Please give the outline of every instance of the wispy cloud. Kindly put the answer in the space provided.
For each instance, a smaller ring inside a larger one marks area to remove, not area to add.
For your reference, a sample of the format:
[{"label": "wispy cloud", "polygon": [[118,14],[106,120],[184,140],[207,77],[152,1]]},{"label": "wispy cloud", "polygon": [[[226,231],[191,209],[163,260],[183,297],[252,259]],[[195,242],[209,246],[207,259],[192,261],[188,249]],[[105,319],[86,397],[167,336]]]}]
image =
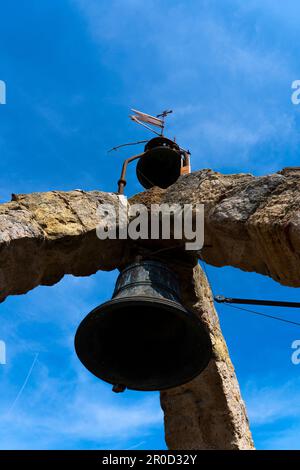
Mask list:
[{"label": "wispy cloud", "polygon": [[300,379],[297,377],[281,384],[271,375],[259,383],[257,380],[249,381],[244,388],[243,394],[246,404],[252,430],[257,447],[261,449],[272,449],[276,450],[293,449],[300,449],[299,433],[300,431],[300,405],[298,392],[300,384]]},{"label": "wispy cloud", "polygon": [[300,426],[295,426],[290,426],[282,431],[276,432],[269,430],[265,435],[263,440],[264,444],[264,449],[269,450],[300,450],[299,434],[300,436]]},{"label": "wispy cloud", "polygon": [[26,389],[15,407],[7,411],[3,410],[1,420],[3,425],[0,431],[1,449],[21,448],[34,449],[46,448],[76,448],[80,443],[85,441],[96,447],[98,441],[100,446],[115,446],[127,447],[131,440],[135,440],[148,435],[162,425],[162,413],[159,407],[157,394],[135,399],[134,401],[123,399],[111,393],[106,386],[91,379],[82,381],[76,376],[70,381],[61,375],[55,378],[51,377],[51,373],[44,364],[38,363],[31,377]]},{"label": "wispy cloud", "polygon": [[271,423],[274,423],[282,419],[291,418],[291,417],[300,419],[300,403],[298,394],[295,392],[299,389],[300,383],[300,379],[297,378],[277,386],[271,385],[267,385],[259,387],[253,383],[248,383],[248,384],[245,390],[245,398],[247,403],[247,407],[251,423],[254,426],[258,426]]},{"label": "wispy cloud", "polygon": [[[235,166],[256,171],[271,171],[280,167],[284,158],[275,150],[283,145],[296,146],[299,142],[299,135],[289,97],[289,87],[294,75],[295,64],[291,63],[284,48],[273,47],[271,30],[266,34],[260,14],[269,10],[256,2],[250,2],[247,7],[241,2],[234,0],[221,4],[215,1],[188,2],[183,4],[172,2],[161,3],[154,0],[146,2],[136,0],[124,3],[117,0],[112,0],[108,5],[94,0],[74,0],[86,20],[92,38],[99,47],[99,58],[123,80],[128,107],[133,104],[147,107],[151,111],[166,106],[174,106],[175,114],[170,119],[169,132],[177,134],[183,145],[193,150],[193,166]],[[262,145],[268,145],[270,158],[263,161],[252,154]],[[144,66],[149,57],[149,67],[143,70],[140,64]],[[102,54],[103,48],[108,48],[109,56]],[[270,7],[270,14],[276,16],[276,10]],[[134,77],[144,78],[137,82]]]},{"label": "wispy cloud", "polygon": [[69,138],[78,131],[78,128],[70,126],[62,112],[55,109],[55,105],[45,104],[40,103],[35,105],[35,111],[39,117],[41,117],[49,127],[51,130],[63,137],[67,137]]},{"label": "wispy cloud", "polygon": [[[142,446],[141,442],[163,427],[163,418],[157,393],[143,394],[128,391],[123,394],[113,394],[109,385],[95,378],[82,366],[74,351],[74,335],[79,322],[94,306],[110,297],[116,273],[100,273],[87,279],[68,276],[59,284],[50,288],[40,287],[21,298],[10,298],[2,305],[3,339],[8,339],[7,346],[8,364],[0,368],[1,380],[0,420],[2,424],[0,431],[0,445],[2,449],[31,449],[80,448],[84,444],[88,448],[127,448],[133,445]],[[44,302],[45,295],[51,296],[51,303]],[[105,276],[106,282],[99,282]],[[47,288],[50,294],[44,294]]]}]

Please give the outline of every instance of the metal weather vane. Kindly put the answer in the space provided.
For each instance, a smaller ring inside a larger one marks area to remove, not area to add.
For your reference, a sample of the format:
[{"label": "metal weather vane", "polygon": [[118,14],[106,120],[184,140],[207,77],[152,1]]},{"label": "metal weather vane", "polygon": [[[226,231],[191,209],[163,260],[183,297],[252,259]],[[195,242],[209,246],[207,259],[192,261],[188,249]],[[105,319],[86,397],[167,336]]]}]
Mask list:
[{"label": "metal weather vane", "polygon": [[[155,116],[150,115],[134,109],[131,109],[132,112],[134,112],[134,115],[130,115],[131,120],[141,125],[156,134],[156,135],[163,136],[164,129],[165,125],[165,118],[170,114],[174,112],[171,110],[166,110],[159,114]],[[151,127],[146,125],[145,123],[152,124],[150,125],[158,127],[161,129],[160,133],[155,130]]]}]

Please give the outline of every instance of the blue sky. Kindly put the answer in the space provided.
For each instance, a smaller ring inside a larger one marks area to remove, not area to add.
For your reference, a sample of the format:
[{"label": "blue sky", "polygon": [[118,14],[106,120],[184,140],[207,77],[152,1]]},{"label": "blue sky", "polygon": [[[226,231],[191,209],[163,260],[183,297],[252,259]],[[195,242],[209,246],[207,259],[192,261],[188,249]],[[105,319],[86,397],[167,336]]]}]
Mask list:
[{"label": "blue sky", "polygon": [[[227,173],[248,172],[258,175],[277,171],[285,166],[299,165],[300,108],[291,104],[291,83],[300,77],[298,42],[299,5],[297,0],[209,0],[147,0],[77,0],[11,1],[1,5],[0,52],[0,78],[7,84],[7,105],[0,105],[0,202],[8,201],[11,194],[55,189],[68,190],[77,188],[115,191],[122,160],[129,151],[107,154],[107,149],[120,143],[146,138],[148,134],[130,122],[127,116],[131,107],[155,114],[166,108],[175,110],[168,120],[167,132],[192,151],[192,169],[210,168]],[[54,287],[40,287],[24,296],[8,298],[1,306],[0,340],[7,342],[7,366],[0,365],[1,388],[0,407],[0,449],[16,449],[165,448],[162,417],[157,393],[138,393],[112,394],[109,386],[91,376],[79,363],[73,349],[73,336],[79,322],[93,307],[111,296],[116,273],[98,273],[88,278],[66,277]],[[221,322],[248,409],[256,447],[266,449],[299,448],[300,419],[299,378],[300,367],[291,363],[291,343],[300,337],[300,328],[218,306]],[[266,277],[233,269],[206,267],[215,294],[278,299],[299,300],[299,291],[281,286]],[[141,190],[132,167],[129,172],[127,195]],[[268,310],[269,313],[299,320],[298,311]]]}]

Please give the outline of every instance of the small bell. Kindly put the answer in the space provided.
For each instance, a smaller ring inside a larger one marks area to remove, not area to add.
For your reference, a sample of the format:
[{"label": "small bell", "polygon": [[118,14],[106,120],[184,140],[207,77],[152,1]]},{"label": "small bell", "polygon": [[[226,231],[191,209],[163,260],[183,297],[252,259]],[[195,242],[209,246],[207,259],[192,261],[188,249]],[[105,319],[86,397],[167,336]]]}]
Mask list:
[{"label": "small bell", "polygon": [[173,141],[164,137],[157,137],[150,140],[145,147],[145,154],[138,161],[136,169],[137,176],[139,181],[144,188],[148,189],[154,186],[157,186],[164,189],[176,182],[181,173],[182,156],[179,146]]}]

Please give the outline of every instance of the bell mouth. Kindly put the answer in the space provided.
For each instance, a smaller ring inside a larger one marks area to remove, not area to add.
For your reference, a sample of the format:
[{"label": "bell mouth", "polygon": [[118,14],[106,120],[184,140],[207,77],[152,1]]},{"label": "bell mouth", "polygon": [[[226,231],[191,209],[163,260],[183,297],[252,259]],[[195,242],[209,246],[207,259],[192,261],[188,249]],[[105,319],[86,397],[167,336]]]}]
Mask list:
[{"label": "bell mouth", "polygon": [[177,303],[169,300],[139,297],[111,300],[94,309],[79,325],[75,338],[75,347],[77,355],[85,367],[97,377],[111,384],[120,384],[125,386],[129,389],[147,391],[162,390],[178,386],[191,380],[201,373],[208,364],[212,353],[210,338],[203,326],[196,316]]}]

